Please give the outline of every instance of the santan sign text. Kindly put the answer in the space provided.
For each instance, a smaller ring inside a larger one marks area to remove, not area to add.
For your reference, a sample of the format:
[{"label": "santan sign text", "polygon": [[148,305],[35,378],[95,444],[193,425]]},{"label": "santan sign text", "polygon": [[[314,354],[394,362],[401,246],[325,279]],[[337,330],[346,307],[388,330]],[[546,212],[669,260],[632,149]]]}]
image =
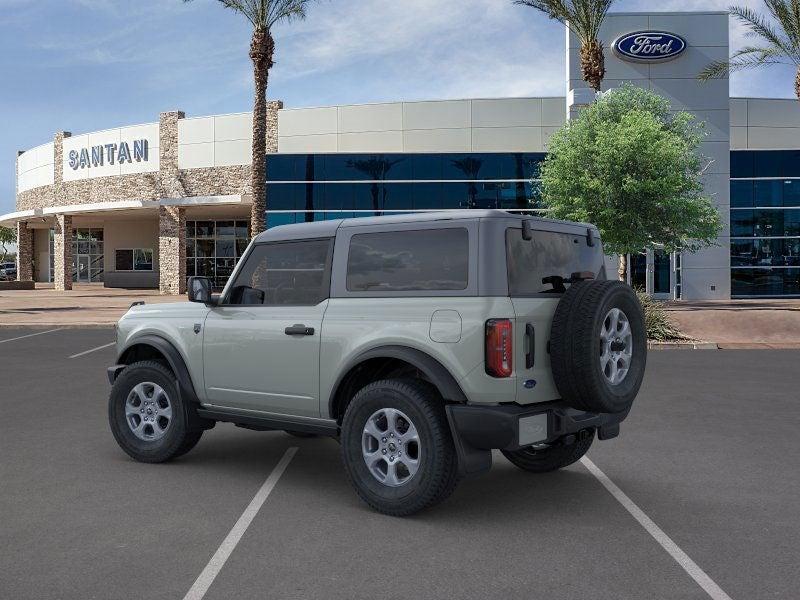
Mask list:
[{"label": "santan sign text", "polygon": [[71,150],[68,155],[68,164],[74,170],[101,166],[105,164],[109,165],[148,161],[148,139],[140,139],[132,141],[132,149],[128,142],[112,143],[85,148],[79,150]]}]

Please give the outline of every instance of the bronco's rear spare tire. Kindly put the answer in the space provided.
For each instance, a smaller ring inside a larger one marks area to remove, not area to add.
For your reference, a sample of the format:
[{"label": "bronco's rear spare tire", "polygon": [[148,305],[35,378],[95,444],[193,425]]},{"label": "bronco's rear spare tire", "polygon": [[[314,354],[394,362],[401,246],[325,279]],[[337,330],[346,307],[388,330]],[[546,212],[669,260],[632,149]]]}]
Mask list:
[{"label": "bronco's rear spare tire", "polygon": [[551,367],[557,388],[563,400],[576,409],[594,412],[620,413],[629,409],[640,388],[646,365],[647,343],[643,312],[637,297],[631,287],[619,281],[584,281],[575,283],[566,291],[556,310],[552,325],[550,343]]}]

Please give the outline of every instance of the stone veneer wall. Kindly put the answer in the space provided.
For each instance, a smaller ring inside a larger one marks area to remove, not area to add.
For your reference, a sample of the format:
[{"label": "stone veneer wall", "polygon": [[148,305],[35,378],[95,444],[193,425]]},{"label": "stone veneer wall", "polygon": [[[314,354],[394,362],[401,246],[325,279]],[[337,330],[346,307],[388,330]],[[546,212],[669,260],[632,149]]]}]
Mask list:
[{"label": "stone veneer wall", "polygon": [[159,289],[162,294],[183,294],[186,290],[186,228],[185,209],[180,207],[166,206],[159,206]]},{"label": "stone veneer wall", "polygon": [[22,222],[17,223],[17,281],[33,281],[33,276],[33,229],[27,227],[27,223]]},{"label": "stone veneer wall", "polygon": [[71,290],[73,285],[72,276],[72,263],[73,238],[72,217],[69,215],[57,215],[55,221],[54,244],[54,281],[55,289],[59,291]]}]

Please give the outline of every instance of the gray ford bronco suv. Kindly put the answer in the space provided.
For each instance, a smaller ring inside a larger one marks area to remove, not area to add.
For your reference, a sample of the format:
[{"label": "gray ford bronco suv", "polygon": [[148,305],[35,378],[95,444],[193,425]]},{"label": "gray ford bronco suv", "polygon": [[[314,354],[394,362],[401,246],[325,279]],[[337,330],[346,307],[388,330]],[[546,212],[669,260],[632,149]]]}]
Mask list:
[{"label": "gray ford bronco suv", "polygon": [[616,437],[643,380],[647,351],[642,309],[630,286],[606,279],[601,241],[596,227],[492,211],[474,210],[338,220],[276,227],[254,238],[221,294],[213,296],[208,278],[189,278],[189,302],[132,306],[117,324],[118,363],[107,370],[112,387],[109,402],[109,426],[122,449],[136,460],[156,463],[179,457],[194,447],[205,431],[220,421],[255,430],[283,430],[298,436],[325,435],[338,439],[346,474],[359,496],[379,512],[405,516],[446,499],[462,477],[489,470],[494,448],[522,470],[540,474],[570,465],[586,453],[595,438],[603,440]]}]

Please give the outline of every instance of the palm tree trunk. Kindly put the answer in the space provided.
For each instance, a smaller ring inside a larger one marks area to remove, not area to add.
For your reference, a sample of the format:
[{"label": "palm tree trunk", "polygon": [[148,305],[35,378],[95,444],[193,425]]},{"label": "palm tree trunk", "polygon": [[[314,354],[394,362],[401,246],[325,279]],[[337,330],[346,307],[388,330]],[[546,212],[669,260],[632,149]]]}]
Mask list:
[{"label": "palm tree trunk", "polygon": [[800,100],[800,68],[798,68],[795,80],[795,92],[798,99]]},{"label": "palm tree trunk", "polygon": [[627,254],[619,254],[618,271],[618,277],[619,281],[626,282],[627,268]]},{"label": "palm tree trunk", "polygon": [[269,71],[273,64],[274,42],[270,32],[257,29],[253,33],[251,43],[250,56],[253,63],[255,92],[253,115],[253,126],[251,184],[252,192],[251,221],[251,236],[254,237],[265,230],[266,214],[266,97]]},{"label": "palm tree trunk", "polygon": [[601,91],[601,84],[605,75],[604,56],[602,44],[598,40],[593,40],[582,44],[580,51],[581,70],[584,81],[588,83],[591,88],[597,92]]}]

